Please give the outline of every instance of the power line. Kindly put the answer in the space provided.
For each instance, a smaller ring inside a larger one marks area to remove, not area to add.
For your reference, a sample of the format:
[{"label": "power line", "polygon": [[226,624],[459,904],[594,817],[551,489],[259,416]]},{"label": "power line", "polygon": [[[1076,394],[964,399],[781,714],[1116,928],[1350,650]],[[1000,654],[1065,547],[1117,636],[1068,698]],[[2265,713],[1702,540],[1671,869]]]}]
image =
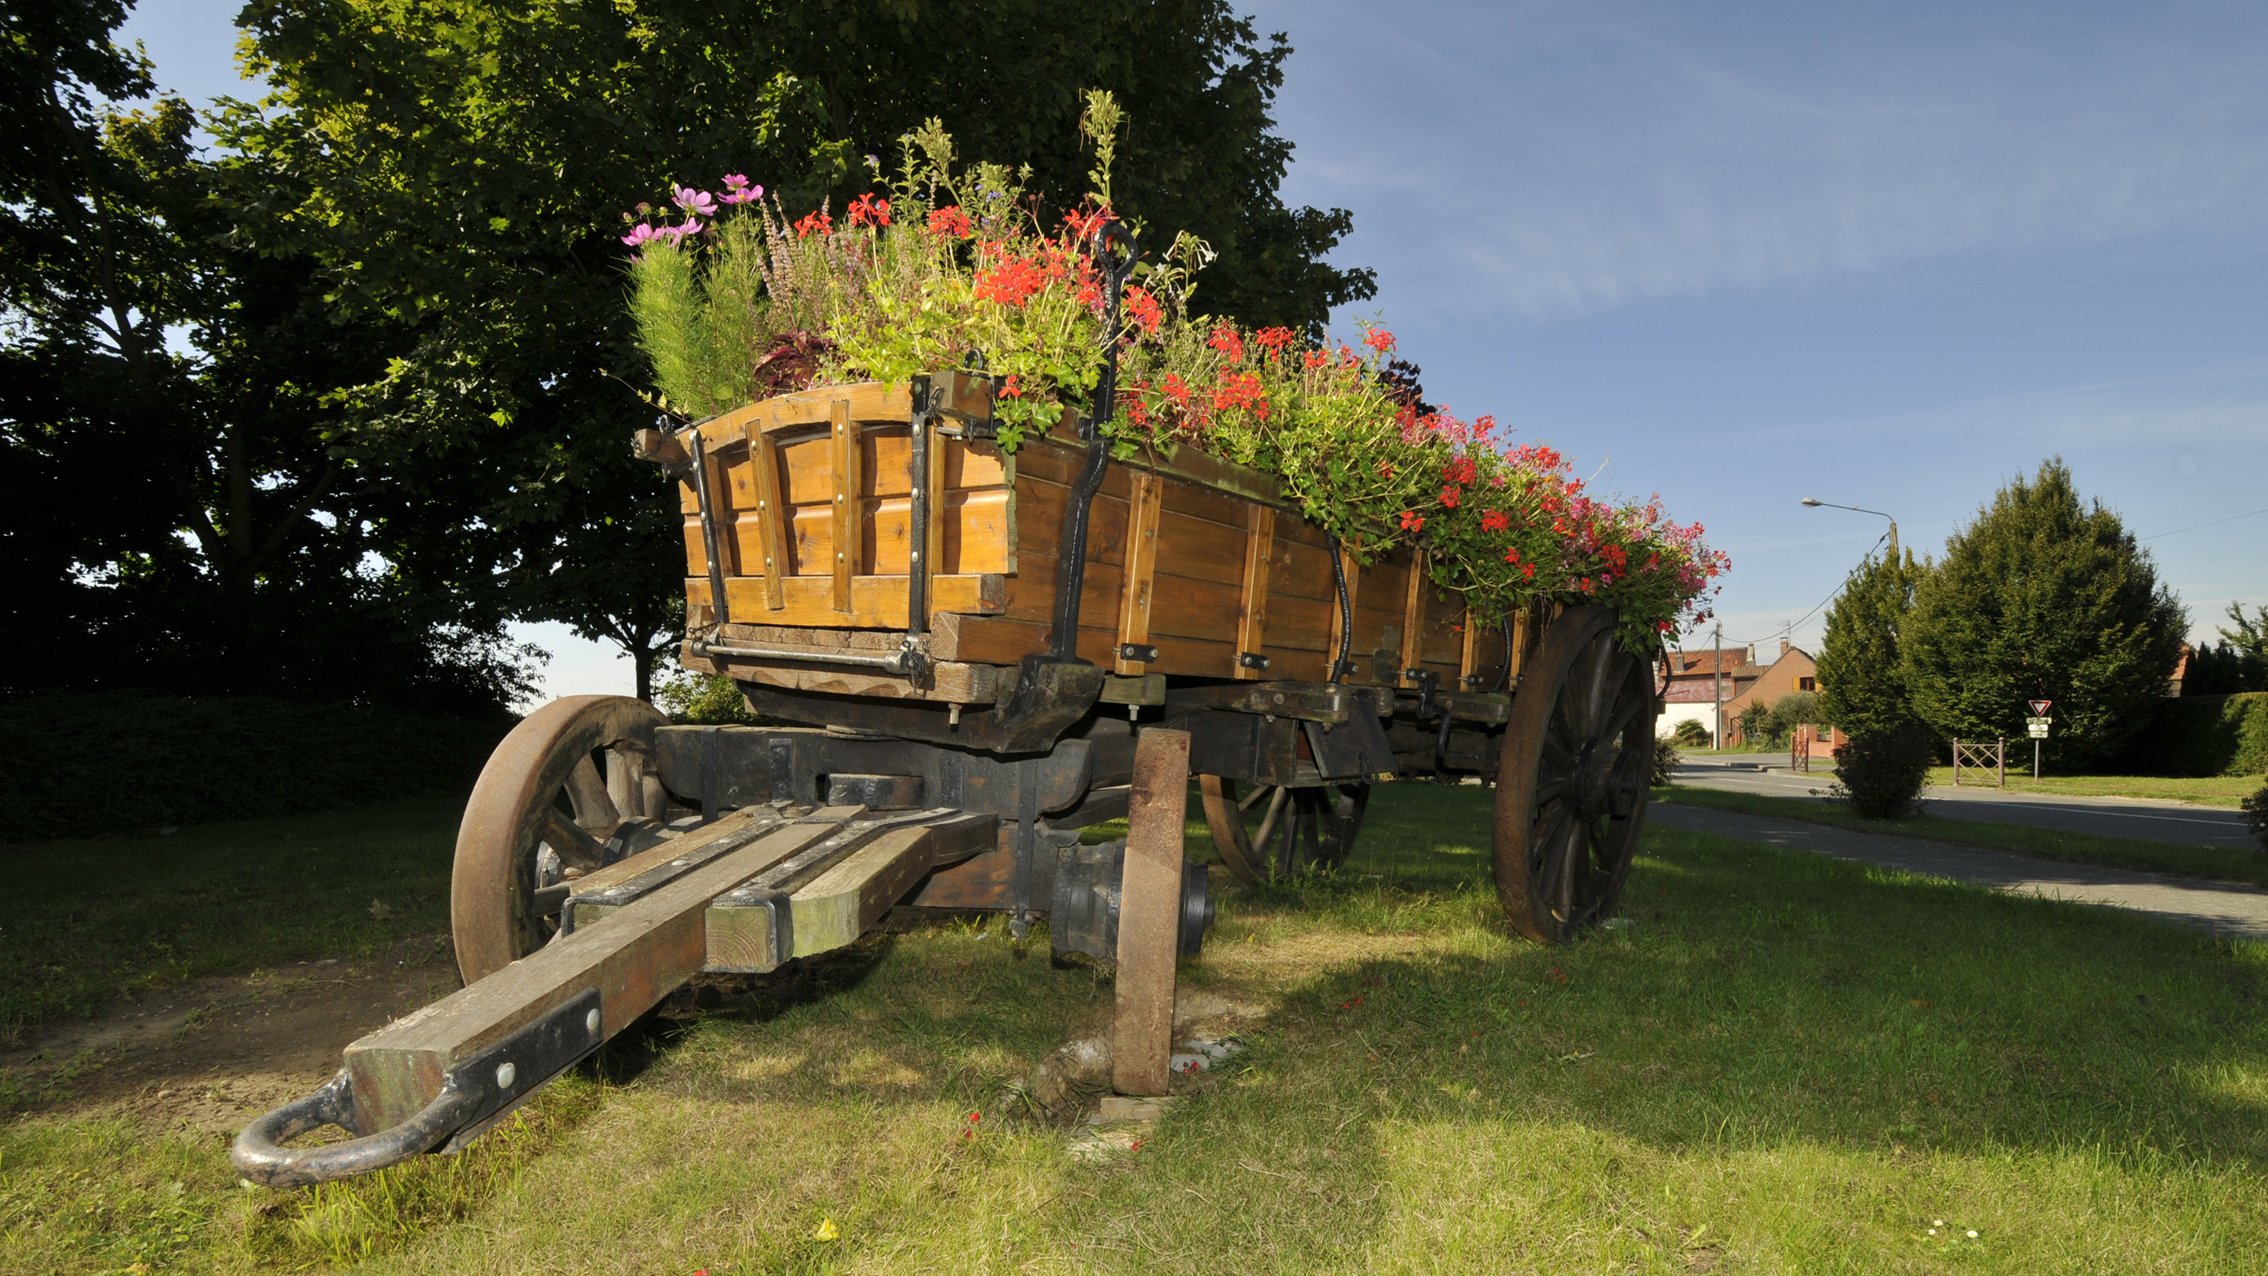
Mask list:
[{"label": "power line", "polygon": [[2268,513],[2268,506],[2264,508],[2206,523],[2155,534],[2140,539],[2142,543],[2163,537],[2216,526]]},{"label": "power line", "polygon": [[[1792,635],[1792,630],[1833,601],[1848,581],[1847,576],[1845,582],[1839,584],[1816,605],[1793,622],[1758,639],[1735,641],[1738,646],[1752,646],[1783,635]],[[1875,548],[1880,548],[1889,536],[1885,532],[1869,549],[1864,557],[1870,558]]]}]

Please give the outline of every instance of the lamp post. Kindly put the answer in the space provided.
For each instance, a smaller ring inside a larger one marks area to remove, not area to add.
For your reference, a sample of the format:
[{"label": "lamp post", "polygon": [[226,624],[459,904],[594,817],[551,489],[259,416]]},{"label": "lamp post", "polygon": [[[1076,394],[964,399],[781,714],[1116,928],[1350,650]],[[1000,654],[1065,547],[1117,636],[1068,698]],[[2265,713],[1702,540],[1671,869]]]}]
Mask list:
[{"label": "lamp post", "polygon": [[1827,502],[1811,497],[1801,499],[1801,504],[1808,507],[1830,507],[1871,514],[1885,518],[1888,522],[1888,550],[1890,558],[1895,562],[1898,553],[1897,526],[1894,517],[1884,512]]}]

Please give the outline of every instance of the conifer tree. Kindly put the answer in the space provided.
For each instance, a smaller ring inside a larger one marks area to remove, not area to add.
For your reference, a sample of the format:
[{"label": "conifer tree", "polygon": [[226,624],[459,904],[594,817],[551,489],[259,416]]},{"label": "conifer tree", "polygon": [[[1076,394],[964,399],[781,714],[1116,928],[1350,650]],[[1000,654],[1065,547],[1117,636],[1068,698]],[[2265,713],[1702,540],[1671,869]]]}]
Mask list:
[{"label": "conifer tree", "polygon": [[1909,550],[1896,556],[1869,558],[1854,570],[1826,615],[1824,638],[1817,663],[1821,708],[1826,719],[1847,736],[1905,730],[1917,722],[1905,681],[1900,652],[1900,634],[1921,572]]},{"label": "conifer tree", "polygon": [[2065,765],[2082,768],[2114,754],[2150,722],[2152,706],[2166,693],[2187,626],[2186,613],[2119,517],[2097,501],[2083,502],[2062,459],[2049,458],[2033,477],[2014,479],[1947,543],[1945,554],[1916,584],[1913,610],[1899,636],[1904,676],[1918,715],[1941,735],[1966,739],[2024,736],[2028,700],[2054,701],[2050,756]]}]

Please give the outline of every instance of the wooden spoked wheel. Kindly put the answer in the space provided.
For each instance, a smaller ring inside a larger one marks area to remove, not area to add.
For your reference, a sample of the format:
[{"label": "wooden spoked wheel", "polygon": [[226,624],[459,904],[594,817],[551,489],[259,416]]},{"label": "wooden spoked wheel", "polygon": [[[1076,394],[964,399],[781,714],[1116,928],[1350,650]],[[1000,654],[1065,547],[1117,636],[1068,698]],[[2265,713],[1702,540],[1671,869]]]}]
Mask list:
[{"label": "wooden spoked wheel", "polygon": [[555,700],[524,719],[497,747],[477,780],[459,829],[451,881],[452,932],[460,973],[468,984],[537,949],[558,933],[568,880],[662,840],[667,798],[651,764],[656,730],[666,719],[648,704],[629,697],[581,696]]},{"label": "wooden spoked wheel", "polygon": [[1502,746],[1495,810],[1494,860],[1497,889],[1513,927],[1543,943],[1559,942],[1610,916],[1625,881],[1644,814],[1651,761],[1655,701],[1650,667],[1617,645],[1613,612],[1599,606],[1567,610],[1551,624],[1523,671]]},{"label": "wooden spoked wheel", "polygon": [[1304,869],[1330,870],[1345,862],[1359,831],[1369,796],[1369,784],[1332,784],[1295,788],[1257,784],[1241,791],[1235,781],[1211,774],[1199,777],[1208,827],[1225,867],[1239,879],[1253,884],[1291,876]]}]

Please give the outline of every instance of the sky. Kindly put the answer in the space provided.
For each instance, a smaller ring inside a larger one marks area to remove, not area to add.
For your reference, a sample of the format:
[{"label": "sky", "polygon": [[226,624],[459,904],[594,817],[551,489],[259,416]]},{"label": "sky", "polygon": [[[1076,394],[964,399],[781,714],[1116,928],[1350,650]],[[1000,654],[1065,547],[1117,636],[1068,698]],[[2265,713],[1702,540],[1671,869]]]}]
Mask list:
[{"label": "sky", "polygon": [[[1933,557],[2009,481],[2060,455],[2083,493],[2120,515],[2189,611],[2193,640],[2211,640],[2230,603],[2268,604],[2268,5],[2245,3],[1755,4],[1246,0],[1260,33],[1284,32],[1293,48],[1274,116],[1296,152],[1282,189],[1288,203],[1350,209],[1355,225],[1333,260],[1378,271],[1379,293],[1335,318],[1381,322],[1423,368],[1428,398],[1563,449],[1593,486],[1639,499],[1657,492],[1680,521],[1701,521],[1734,562],[1717,609],[1726,645],[1818,647],[1827,600],[1895,520],[1901,545]],[[233,89],[231,0],[144,0],[124,34],[146,41],[164,84],[197,99]],[[556,654],[547,693],[627,690],[629,665],[548,625],[530,634]],[[1802,507],[1803,497],[1880,512]]]}]

